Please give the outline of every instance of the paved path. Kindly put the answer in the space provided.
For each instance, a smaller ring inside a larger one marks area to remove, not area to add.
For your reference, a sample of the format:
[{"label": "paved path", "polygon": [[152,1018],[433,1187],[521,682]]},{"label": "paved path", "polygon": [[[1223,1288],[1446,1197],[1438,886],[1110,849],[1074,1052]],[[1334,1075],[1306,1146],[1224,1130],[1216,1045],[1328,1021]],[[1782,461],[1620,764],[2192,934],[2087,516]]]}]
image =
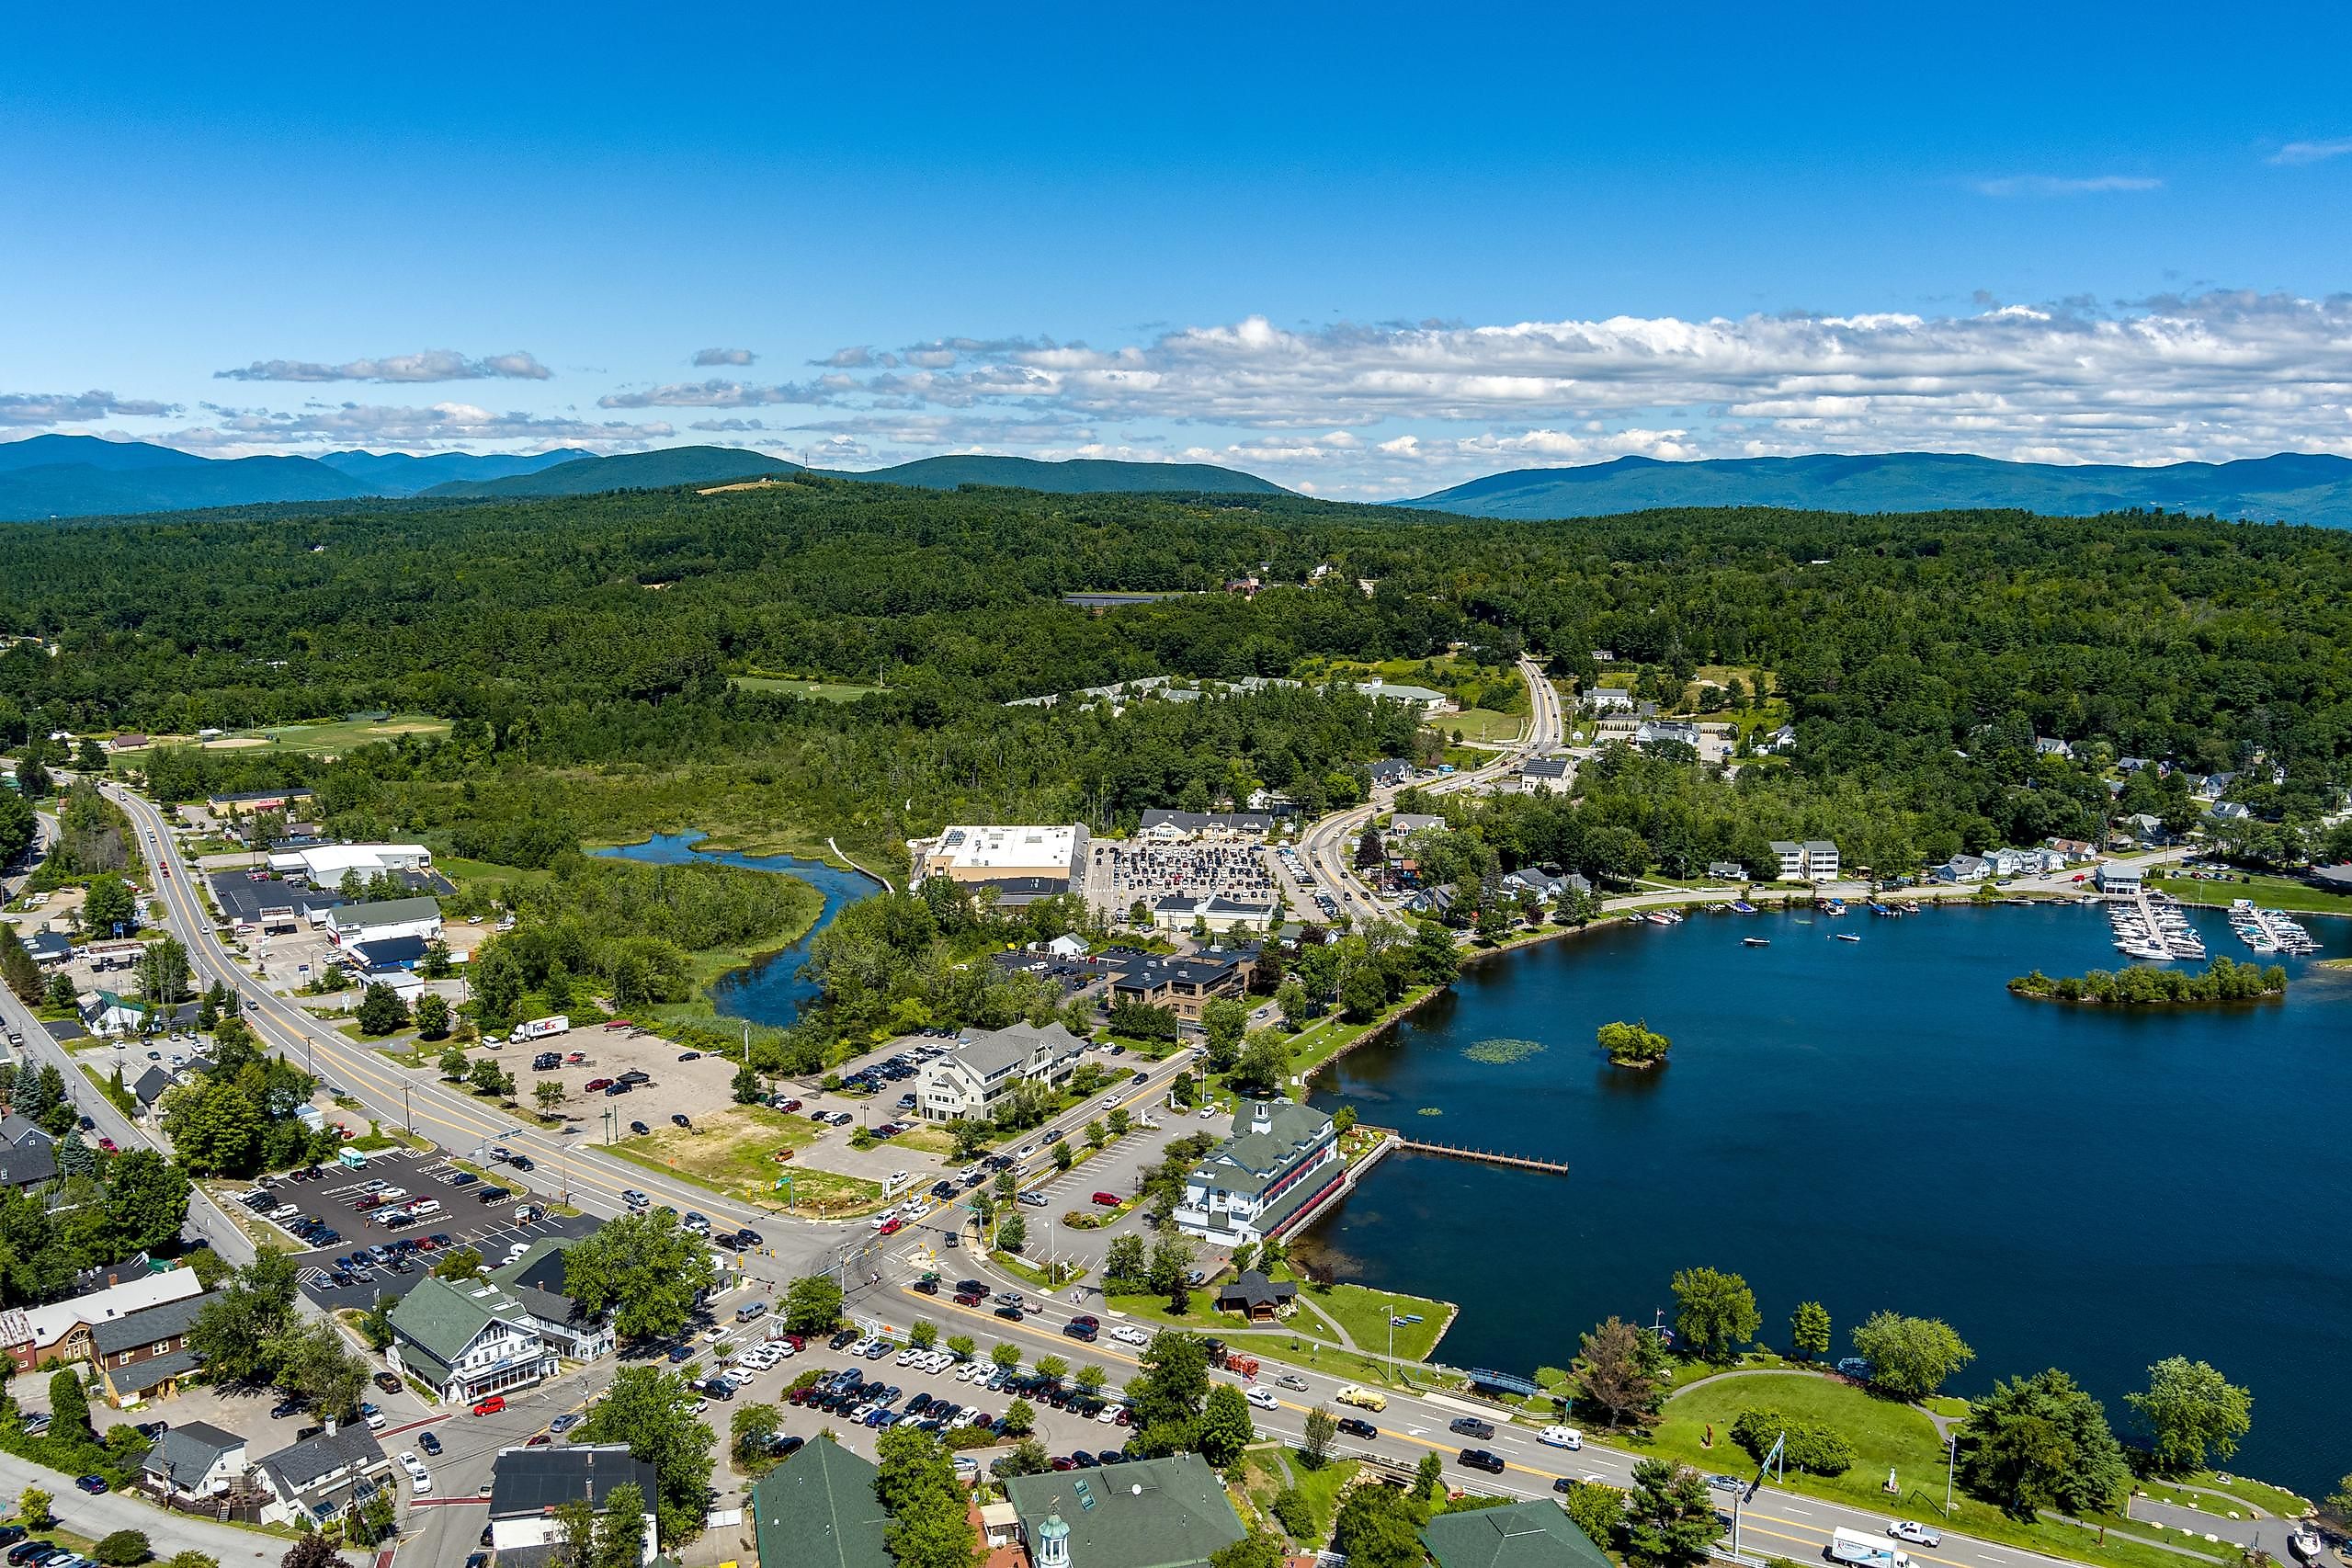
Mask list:
[{"label": "paved path", "polygon": [[[134,1494],[115,1492],[91,1496],[75,1490],[72,1478],[9,1454],[0,1453],[0,1492],[12,1500],[26,1485],[38,1486],[53,1494],[52,1514],[61,1528],[95,1540],[120,1528],[145,1531],[160,1558],[190,1547],[217,1557],[225,1568],[249,1568],[255,1564],[278,1564],[290,1543],[286,1539],[163,1510]],[[367,1559],[346,1552],[344,1562],[361,1565]]]}]

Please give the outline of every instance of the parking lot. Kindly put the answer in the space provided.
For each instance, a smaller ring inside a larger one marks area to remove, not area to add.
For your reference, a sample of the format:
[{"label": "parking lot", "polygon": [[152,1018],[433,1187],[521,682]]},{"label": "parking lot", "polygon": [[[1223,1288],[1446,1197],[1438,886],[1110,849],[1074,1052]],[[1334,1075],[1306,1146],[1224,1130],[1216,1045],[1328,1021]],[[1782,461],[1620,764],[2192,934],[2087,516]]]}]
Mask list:
[{"label": "parking lot", "polygon": [[[675,1043],[624,1025],[585,1027],[520,1043],[485,1041],[474,1050],[494,1055],[517,1080],[520,1095],[528,1100],[540,1082],[559,1083],[567,1093],[556,1113],[579,1120],[601,1138],[608,1111],[611,1114],[614,1138],[630,1137],[633,1121],[653,1126],[666,1124],[675,1114],[687,1116],[730,1104],[736,1063],[728,1057],[680,1051]],[[632,1073],[643,1076],[618,1094],[607,1094],[607,1088]],[[562,1060],[551,1069],[534,1068],[534,1062],[551,1052]]]},{"label": "parking lot", "polygon": [[1097,840],[1086,881],[1087,897],[1096,907],[1110,917],[1123,919],[1138,899],[1149,906],[1170,895],[1200,899],[1221,896],[1250,903],[1271,903],[1277,888],[1263,846],[1255,841],[1234,838],[1176,844],[1128,844]]},{"label": "parking lot", "polygon": [[[306,1245],[289,1227],[312,1218],[339,1233],[339,1240],[304,1251],[297,1259],[301,1286],[313,1301],[328,1307],[369,1307],[379,1293],[403,1294],[428,1269],[432,1253],[446,1244],[474,1246],[493,1267],[503,1261],[514,1244],[549,1235],[585,1236],[596,1221],[543,1215],[528,1221],[517,1214],[539,1206],[528,1197],[460,1173],[442,1153],[403,1151],[377,1154],[363,1170],[327,1165],[315,1177],[278,1176],[264,1191],[299,1212],[276,1229],[286,1231],[290,1245]],[[346,1272],[348,1284],[335,1285],[334,1260],[371,1245],[413,1242],[399,1265]],[[383,1217],[412,1202],[439,1205],[409,1223],[395,1224]],[[371,1208],[367,1200],[398,1193],[398,1197]],[[485,1204],[483,1194],[493,1189],[506,1195]]]}]

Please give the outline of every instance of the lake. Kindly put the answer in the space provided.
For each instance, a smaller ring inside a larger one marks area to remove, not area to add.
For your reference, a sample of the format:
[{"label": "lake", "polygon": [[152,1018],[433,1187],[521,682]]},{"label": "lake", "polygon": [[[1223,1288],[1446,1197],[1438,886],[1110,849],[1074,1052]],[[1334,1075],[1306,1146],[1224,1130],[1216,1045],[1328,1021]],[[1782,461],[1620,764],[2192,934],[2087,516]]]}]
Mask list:
[{"label": "lake", "polygon": [[[1981,1392],[1995,1378],[2063,1367],[2104,1399],[2119,1431],[2149,1364],[2175,1353],[2210,1361],[2254,1392],[2254,1428],[2233,1467],[2321,1496],[2352,1463],[2341,1420],[2352,1404],[2352,974],[2290,959],[2284,1001],[2132,1014],[2011,997],[2005,981],[2037,966],[2052,976],[2120,965],[2100,911],[2058,905],[1937,910],[1907,917],[1696,915],[1679,927],[1613,925],[1484,960],[1383,1041],[1359,1049],[1316,1079],[1313,1102],[1423,1139],[1568,1161],[1569,1176],[1541,1176],[1427,1155],[1391,1155],[1301,1246],[1343,1278],[1456,1300],[1464,1311],[1439,1349],[1448,1363],[1518,1371],[1568,1364],[1580,1333],[1610,1313],[1648,1324],[1677,1267],[1706,1264],[1744,1273],[1757,1293],[1767,1343],[1785,1346],[1790,1312],[1802,1299],[1826,1303],[1846,1355],[1846,1331],[1877,1308],[1948,1319],[1979,1355],[1949,1392]],[[1647,1074],[1610,1068],[1593,1042],[1599,1024],[1643,1018],[1675,1041],[1670,1063]],[[2193,912],[2211,955],[2247,958],[2219,911]],[[1536,1040],[1544,1050],[1501,1064],[1464,1054],[1494,1039]],[[2331,957],[2352,952],[2352,922],[2306,920]]]},{"label": "lake", "polygon": [[594,854],[654,864],[718,864],[790,874],[812,885],[823,894],[824,903],[816,922],[799,940],[744,967],[722,975],[710,989],[715,1010],[722,1015],[781,1028],[796,1021],[800,1008],[818,994],[819,987],[802,974],[811,942],[845,905],[881,892],[878,883],[861,873],[789,855],[754,856],[734,852],[699,852],[692,848],[703,834],[655,835],[644,843],[598,849]]}]

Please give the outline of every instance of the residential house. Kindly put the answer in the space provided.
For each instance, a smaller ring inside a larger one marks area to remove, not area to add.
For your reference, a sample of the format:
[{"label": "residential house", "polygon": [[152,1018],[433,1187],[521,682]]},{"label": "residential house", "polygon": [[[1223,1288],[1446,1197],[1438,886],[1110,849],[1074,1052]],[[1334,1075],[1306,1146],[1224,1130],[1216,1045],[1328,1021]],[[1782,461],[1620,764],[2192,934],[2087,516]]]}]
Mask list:
[{"label": "residential house", "polygon": [[484,1280],[452,1281],[427,1277],[412,1288],[390,1316],[394,1337],[386,1358],[395,1372],[418,1378],[447,1403],[462,1404],[542,1381],[557,1372],[557,1352],[540,1333],[527,1306],[504,1287]]},{"label": "residential house", "polygon": [[2070,743],[2061,738],[2036,736],[2034,744],[2037,754],[2047,756],[2053,756],[2071,760],[2074,754]]},{"label": "residential house", "polygon": [[187,1506],[233,1491],[250,1468],[246,1439],[204,1421],[176,1424],[159,1435],[142,1461],[142,1483],[167,1502]]},{"label": "residential house", "polygon": [[1550,1498],[1538,1498],[1485,1508],[1439,1514],[1420,1528],[1419,1535],[1434,1568],[1613,1568],[1609,1557]]},{"label": "residential house", "polygon": [[1382,759],[1370,765],[1367,771],[1370,784],[1374,789],[1400,787],[1411,778],[1411,766],[1403,759]]},{"label": "residential house", "polygon": [[0,1119],[0,1184],[21,1189],[38,1186],[53,1178],[58,1174],[54,1155],[55,1138],[27,1118],[12,1112]]},{"label": "residential house", "polygon": [[501,1286],[524,1308],[531,1325],[561,1358],[583,1362],[597,1359],[613,1352],[617,1342],[609,1313],[590,1314],[577,1305],[564,1291],[564,1256],[569,1241],[542,1237],[513,1263],[490,1270],[490,1280]]},{"label": "residential house", "polygon": [[1930,880],[1954,885],[1984,881],[1992,873],[1992,863],[1984,858],[1968,854],[1958,854],[1945,863],[1932,869],[1928,873]]},{"label": "residential house", "polygon": [[2152,766],[2149,759],[2131,756],[2119,757],[2115,766],[2119,772],[2128,775],[2142,771]]},{"label": "residential house", "polygon": [[1324,1198],[1346,1186],[1346,1170],[1331,1118],[1322,1111],[1288,1100],[1243,1100],[1236,1110],[1232,1133],[1190,1173],[1174,1216],[1176,1226],[1186,1234],[1228,1248],[1244,1242],[1261,1242],[1282,1232]]},{"label": "residential house", "polygon": [[2242,802],[2231,801],[2219,801],[2209,807],[2206,814],[2210,820],[2219,823],[2233,823],[2250,820],[2254,814],[2250,807]]},{"label": "residential house", "polygon": [[1705,868],[1705,874],[1709,879],[1716,881],[1744,882],[1748,880],[1745,868],[1739,862],[1718,860],[1709,862]]},{"label": "residential house", "polygon": [[1633,693],[1629,688],[1614,687],[1595,687],[1582,693],[1582,705],[1590,711],[1598,712],[1621,710],[1630,712],[1634,705]]},{"label": "residential house", "polygon": [[100,989],[81,994],[77,999],[78,1015],[84,1026],[91,1035],[100,1038],[118,1038],[139,1033],[146,1022],[149,1011],[147,1005],[110,990]]},{"label": "residential house", "polygon": [[96,1327],[160,1305],[202,1294],[202,1289],[192,1269],[179,1268],[144,1273],[106,1289],[40,1306],[0,1311],[0,1348],[5,1348],[20,1371],[29,1371],[49,1364],[89,1360],[94,1355],[92,1334]]},{"label": "residential house", "polygon": [[2235,781],[2238,776],[2236,772],[2219,772],[2193,779],[2190,791],[2192,798],[2201,801],[2212,801],[2220,800]]},{"label": "residential house", "polygon": [[[1189,956],[1164,957],[1141,953],[1125,960],[1105,994],[1108,1005],[1126,1003],[1166,1008],[1187,1022],[1198,1022],[1207,1003],[1221,997],[1237,997],[1244,993],[1256,961],[1256,949],[1207,949]],[[1262,926],[1271,916],[1270,908],[1258,924]]]},{"label": "residential house", "polygon": [[1392,815],[1385,835],[1385,841],[1392,845],[1416,833],[1435,829],[1443,830],[1448,824],[1443,815],[1433,813],[1396,812]]},{"label": "residential house", "polygon": [[1573,789],[1576,771],[1574,759],[1565,756],[1532,757],[1523,764],[1518,772],[1519,793],[1567,794]]},{"label": "residential house", "polygon": [[326,910],[324,924],[331,939],[340,948],[366,949],[369,945],[413,936],[431,941],[443,936],[443,922],[438,900],[427,895],[336,906]]},{"label": "residential house", "polygon": [[2093,858],[2096,852],[2096,846],[2087,841],[2061,838],[2053,838],[2047,841],[2045,846],[2058,860],[2061,866],[2072,864]]},{"label": "residential house", "polygon": [[1557,897],[1564,881],[1537,867],[1522,867],[1500,878],[1500,887],[1508,894],[1515,896],[1522,892],[1531,895],[1547,906]]},{"label": "residential house", "polygon": [[1778,860],[1778,881],[1814,881],[1834,880],[1839,875],[1840,860],[1837,846],[1830,841],[1772,841],[1770,848]]},{"label": "residential house", "polygon": [[642,1506],[642,1544],[640,1563],[652,1563],[657,1553],[656,1517],[657,1476],[653,1463],[632,1457],[625,1443],[503,1448],[494,1460],[489,1511],[491,1547],[501,1555],[559,1545],[562,1528],[557,1511],[562,1505],[585,1499],[597,1517],[606,1517],[611,1493],[624,1484],[638,1487]]},{"label": "residential house", "polygon": [[149,1064],[130,1086],[131,1094],[138,1102],[142,1115],[152,1116],[163,1094],[173,1085],[174,1081],[170,1074],[159,1065]]},{"label": "residential house", "polygon": [[1758,749],[1773,753],[1785,753],[1794,749],[1797,742],[1797,733],[1792,724],[1783,724],[1767,734]]},{"label": "residential house", "polygon": [[187,1333],[205,1306],[217,1298],[212,1292],[188,1296],[95,1324],[90,1330],[92,1358],[99,1369],[107,1400],[116,1406],[172,1395],[199,1369],[199,1358],[187,1346]]},{"label": "residential house", "polygon": [[1199,1454],[1187,1452],[1104,1469],[1009,1477],[1004,1483],[1006,1498],[1017,1512],[1028,1568],[1203,1568],[1216,1552],[1245,1537],[1244,1530],[1217,1474]]},{"label": "residential house", "polygon": [[2119,828],[2142,846],[2155,847],[2166,846],[2174,842],[2174,836],[2165,828],[2161,818],[2152,813],[2141,812],[2125,816],[2118,824]]},{"label": "residential house", "polygon": [[1086,1045],[1058,1022],[1040,1028],[1023,1023],[968,1039],[925,1068],[916,1090],[918,1111],[923,1119],[937,1121],[987,1118],[1017,1084],[1027,1081],[1053,1086],[1067,1079]]},{"label": "residential house", "polygon": [[875,1496],[878,1466],[824,1436],[812,1439],[753,1485],[748,1501],[761,1564],[789,1564],[790,1568],[894,1568],[894,1560],[884,1544],[889,1517]]},{"label": "residential house", "polygon": [[265,1499],[260,1514],[261,1522],[290,1526],[305,1520],[317,1528],[357,1511],[380,1492],[395,1487],[390,1460],[372,1434],[363,1426],[344,1426],[330,1419],[324,1433],[263,1458],[256,1468],[256,1478]]}]

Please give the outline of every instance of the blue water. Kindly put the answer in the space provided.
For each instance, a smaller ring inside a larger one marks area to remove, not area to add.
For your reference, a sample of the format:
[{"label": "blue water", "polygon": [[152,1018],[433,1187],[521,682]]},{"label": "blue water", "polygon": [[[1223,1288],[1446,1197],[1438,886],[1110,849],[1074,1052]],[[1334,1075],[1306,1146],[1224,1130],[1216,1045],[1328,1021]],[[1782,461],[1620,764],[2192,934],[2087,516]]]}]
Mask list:
[{"label": "blue water", "polygon": [[777,1028],[787,1028],[797,1019],[801,1007],[818,994],[819,987],[802,974],[812,941],[846,904],[879,892],[878,884],[863,874],[789,855],[753,856],[733,852],[698,852],[692,847],[704,835],[695,833],[653,836],[644,843],[595,850],[596,854],[654,864],[713,863],[790,874],[814,886],[824,896],[818,920],[801,938],[744,968],[722,974],[710,987],[714,1009],[722,1015]]},{"label": "blue water", "polygon": [[[1785,1344],[1789,1313],[1801,1299],[1821,1299],[1845,1332],[1877,1308],[1947,1318],[1979,1354],[1950,1392],[2057,1365],[2086,1381],[2121,1430],[2148,1364],[2176,1353],[2210,1361],[2254,1393],[2254,1427],[2233,1467],[2321,1496],[2352,1464],[2352,1247],[2345,1236],[2352,1212],[2352,974],[2290,959],[2284,1001],[2141,1014],[2016,999],[2004,982],[2036,966],[2055,976],[2122,962],[2096,909],[1948,909],[1903,918],[1696,915],[1678,928],[1614,925],[1474,965],[1449,994],[1321,1076],[1313,1101],[1425,1139],[1569,1161],[1564,1178],[1418,1155],[1391,1156],[1308,1240],[1340,1276],[1455,1300],[1464,1311],[1440,1348],[1448,1363],[1517,1370],[1568,1363],[1580,1332],[1611,1313],[1649,1324],[1676,1267],[1705,1264],[1743,1272],[1757,1291],[1767,1343]],[[1593,1044],[1596,1027],[1640,1017],[1675,1041],[1670,1064],[1648,1074],[1610,1068]],[[1547,1049],[1506,1066],[1470,1062],[1463,1050],[1494,1037],[1536,1040]],[[2211,955],[2250,958],[2217,911],[2195,913]],[[2334,957],[2352,952],[2352,921],[2306,921]]]}]

